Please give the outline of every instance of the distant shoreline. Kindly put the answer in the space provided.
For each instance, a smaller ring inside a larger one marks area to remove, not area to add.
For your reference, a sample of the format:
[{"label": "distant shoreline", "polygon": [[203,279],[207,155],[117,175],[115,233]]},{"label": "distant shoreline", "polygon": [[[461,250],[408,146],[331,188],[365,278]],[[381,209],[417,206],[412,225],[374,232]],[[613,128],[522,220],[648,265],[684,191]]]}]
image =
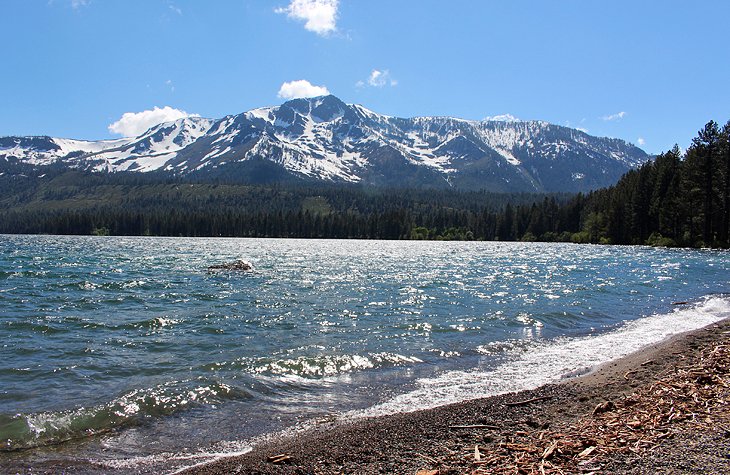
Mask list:
[{"label": "distant shoreline", "polygon": [[521,240],[496,240],[474,239],[447,239],[431,238],[427,239],[363,237],[316,237],[282,236],[261,237],[257,236],[184,236],[162,235],[147,235],[143,234],[129,235],[103,234],[64,234],[40,233],[0,233],[0,236],[57,236],[61,237],[126,238],[167,239],[264,239],[343,241],[392,241],[415,242],[455,242],[464,243],[469,242],[492,243],[555,244],[584,245],[591,246],[641,247],[652,248],[686,250],[702,250],[727,251],[728,249],[720,247],[697,247],[659,244],[621,244],[563,241]]},{"label": "distant shoreline", "polygon": [[[665,378],[681,378],[684,373],[688,374],[687,384],[697,384],[696,397],[701,398],[705,390],[721,390],[730,394],[730,389],[718,389],[722,377],[727,384],[728,375],[708,376],[698,372],[710,353],[719,351],[727,361],[730,357],[726,347],[730,338],[730,318],[698,330],[681,334],[599,367],[589,374],[558,384],[547,385],[536,389],[459,403],[416,412],[359,420],[354,422],[325,424],[302,434],[261,444],[248,454],[230,458],[182,471],[186,474],[256,473],[260,474],[315,473],[420,473],[434,475],[466,473],[502,473],[497,465],[489,465],[489,458],[512,457],[527,463],[531,450],[545,456],[557,433],[567,432],[600,416],[600,407],[606,407],[606,417],[610,417],[625,405],[630,411],[632,402],[624,403],[629,395],[644,393],[652,386],[679,384],[675,381],[656,383]],[[610,473],[720,473],[730,471],[730,461],[726,458],[730,445],[726,434],[730,427],[730,408],[727,404],[711,413],[692,416],[680,415],[672,422],[671,418],[651,435],[636,436],[652,439],[651,449],[633,448],[627,443],[626,450],[611,448],[619,443],[608,434],[605,440],[584,440],[585,448],[566,445],[584,456],[573,455],[568,463],[585,462]],[[558,464],[566,456],[549,454],[542,464],[548,474],[553,463]],[[546,437],[533,448],[527,442],[536,440],[540,432]],[[568,443],[555,439],[556,448]],[[475,461],[475,446],[481,463]]]}]

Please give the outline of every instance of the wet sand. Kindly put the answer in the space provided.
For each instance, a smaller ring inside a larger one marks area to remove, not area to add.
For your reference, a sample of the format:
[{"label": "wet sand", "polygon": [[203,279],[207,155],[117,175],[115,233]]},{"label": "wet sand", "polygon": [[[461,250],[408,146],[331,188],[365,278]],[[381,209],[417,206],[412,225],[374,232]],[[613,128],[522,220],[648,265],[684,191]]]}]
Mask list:
[{"label": "wet sand", "polygon": [[378,474],[385,473],[431,475],[489,473],[730,473],[730,347],[730,319],[692,332],[682,334],[605,365],[581,377],[527,391],[468,401],[427,410],[348,422],[324,423],[303,433],[262,443],[247,454],[188,469],[184,474]]}]

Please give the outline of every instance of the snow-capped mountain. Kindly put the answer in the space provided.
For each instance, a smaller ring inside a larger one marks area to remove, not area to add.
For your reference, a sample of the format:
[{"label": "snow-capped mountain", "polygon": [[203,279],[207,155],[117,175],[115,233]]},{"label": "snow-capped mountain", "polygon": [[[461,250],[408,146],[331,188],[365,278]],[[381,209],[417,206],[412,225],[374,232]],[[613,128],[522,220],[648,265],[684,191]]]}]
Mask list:
[{"label": "snow-capped mountain", "polygon": [[0,137],[0,163],[6,171],[15,163],[41,167],[50,165],[106,172],[143,172],[156,171],[204,179],[213,177],[246,182],[268,181],[294,178],[391,186],[450,186],[467,189],[487,189],[495,191],[583,191],[613,184],[621,175],[650,158],[643,150],[621,140],[594,137],[580,131],[539,121],[474,121],[445,117],[396,118],[375,113],[359,105],[348,105],[331,95],[308,99],[295,99],[278,106],[255,109],[241,114],[218,119],[188,118],[157,125],[138,137],[93,142],[45,137]]}]

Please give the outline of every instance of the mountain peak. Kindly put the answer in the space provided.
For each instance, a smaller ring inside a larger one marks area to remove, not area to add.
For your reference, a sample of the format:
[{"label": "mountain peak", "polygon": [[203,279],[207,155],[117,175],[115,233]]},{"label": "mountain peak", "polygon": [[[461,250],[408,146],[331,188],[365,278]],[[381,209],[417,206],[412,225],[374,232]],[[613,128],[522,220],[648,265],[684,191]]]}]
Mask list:
[{"label": "mountain peak", "polygon": [[304,116],[310,116],[317,122],[329,122],[344,115],[350,107],[334,95],[325,95],[308,98],[300,98],[289,100],[281,105],[280,109],[291,109]]},{"label": "mountain peak", "polygon": [[217,177],[242,181],[269,179],[300,179],[362,183],[381,186],[446,187],[499,191],[586,191],[614,184],[625,172],[650,158],[642,150],[615,139],[593,137],[577,130],[536,121],[474,121],[445,117],[398,118],[379,114],[358,105],[348,105],[334,95],[289,100],[278,106],[261,108],[216,120],[190,118],[155,126],[139,137],[93,142],[51,138],[0,137],[0,173],[15,163],[38,167],[52,165],[106,172],[145,172],[154,170],[180,176],[194,174],[196,178]]}]

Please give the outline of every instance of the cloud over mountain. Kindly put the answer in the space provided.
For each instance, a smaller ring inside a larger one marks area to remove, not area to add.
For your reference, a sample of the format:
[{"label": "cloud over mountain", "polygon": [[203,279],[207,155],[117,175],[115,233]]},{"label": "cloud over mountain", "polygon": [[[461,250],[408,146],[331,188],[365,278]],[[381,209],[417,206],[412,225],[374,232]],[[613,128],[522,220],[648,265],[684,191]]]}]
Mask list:
[{"label": "cloud over mountain", "polygon": [[174,121],[182,118],[193,117],[200,117],[196,114],[190,114],[185,111],[166,106],[162,108],[156,106],[152,109],[139,112],[125,112],[120,119],[108,126],[108,130],[113,133],[121,135],[124,137],[136,137],[157,124]]},{"label": "cloud over mountain", "polygon": [[278,97],[285,99],[305,98],[321,96],[330,94],[328,90],[325,86],[320,86],[312,85],[308,80],[296,80],[294,81],[286,82],[282,84],[278,92]]}]

